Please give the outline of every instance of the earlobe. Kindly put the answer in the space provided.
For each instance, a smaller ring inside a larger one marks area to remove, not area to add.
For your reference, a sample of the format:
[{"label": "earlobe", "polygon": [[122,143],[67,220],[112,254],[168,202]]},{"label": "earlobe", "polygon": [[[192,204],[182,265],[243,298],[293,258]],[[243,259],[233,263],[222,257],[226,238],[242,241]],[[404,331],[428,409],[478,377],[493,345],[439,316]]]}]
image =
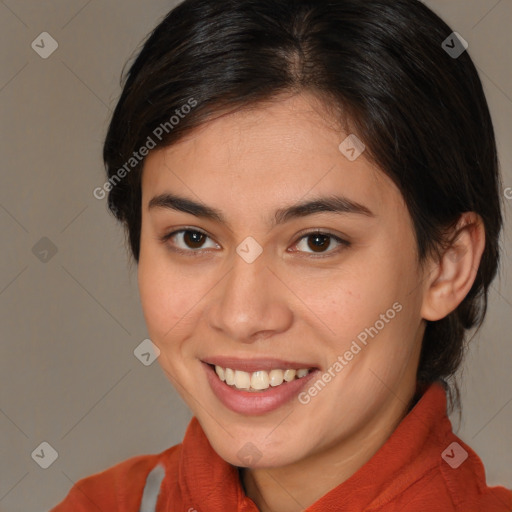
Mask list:
[{"label": "earlobe", "polygon": [[485,229],[481,217],[472,211],[462,214],[451,236],[451,244],[444,252],[427,277],[425,292],[421,313],[424,320],[436,321],[445,317],[457,308],[469,292],[475,280],[485,246]]}]

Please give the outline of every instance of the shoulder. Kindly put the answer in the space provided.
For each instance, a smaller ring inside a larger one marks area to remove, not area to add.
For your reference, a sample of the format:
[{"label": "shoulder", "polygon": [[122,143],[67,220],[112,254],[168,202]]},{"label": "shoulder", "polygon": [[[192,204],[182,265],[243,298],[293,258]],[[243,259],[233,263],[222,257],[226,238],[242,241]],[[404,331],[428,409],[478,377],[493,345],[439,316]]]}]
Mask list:
[{"label": "shoulder", "polygon": [[150,472],[159,464],[164,464],[167,475],[177,474],[180,455],[182,444],[178,444],[159,454],[141,455],[130,458],[105,470],[82,479],[75,483],[64,500],[49,512],[84,512],[97,509],[113,512],[131,512],[139,509],[146,480]]},{"label": "shoulder", "polygon": [[503,487],[491,487],[487,485],[484,465],[476,452],[453,432],[453,428],[446,411],[446,401],[442,400],[443,412],[432,424],[432,428],[427,438],[425,454],[431,462],[425,466],[426,472],[420,482],[420,486],[426,495],[433,497],[437,494],[442,502],[449,504],[454,512],[512,512],[512,491]]},{"label": "shoulder", "polygon": [[512,492],[504,487],[489,487],[486,482],[485,469],[478,455],[463,441],[454,432],[446,410],[446,396],[442,386],[435,384],[430,386],[413,409],[397,428],[377,457],[381,464],[392,468],[394,472],[389,477],[386,488],[382,491],[369,509],[376,512],[385,510],[397,509],[434,512],[512,512]]},{"label": "shoulder", "polygon": [[486,482],[485,468],[479,456],[464,442],[452,433],[448,438],[438,466],[438,479],[442,481],[446,490],[450,497],[456,511],[495,512],[512,512],[512,491],[503,487],[489,487]]},{"label": "shoulder", "polygon": [[478,455],[467,445],[461,440],[452,434],[442,448],[436,443],[432,443],[432,453],[425,455],[425,459],[418,463],[422,465],[421,469],[417,467],[405,469],[405,473],[396,476],[397,488],[393,490],[392,497],[388,495],[389,501],[380,496],[378,501],[369,509],[375,512],[380,512],[386,510],[413,510],[420,512],[512,512],[512,492],[504,487],[487,487],[484,467]]},{"label": "shoulder", "polygon": [[[431,453],[430,464],[425,464],[425,470],[418,479],[402,496],[406,505],[412,509],[420,511],[425,504],[429,504],[429,512],[439,510],[445,512],[512,512],[512,491],[503,487],[489,487],[486,482],[485,470],[482,461],[474,451],[451,431],[446,433],[442,428],[436,434],[437,439],[431,441]],[[435,508],[437,504],[441,508]]]}]

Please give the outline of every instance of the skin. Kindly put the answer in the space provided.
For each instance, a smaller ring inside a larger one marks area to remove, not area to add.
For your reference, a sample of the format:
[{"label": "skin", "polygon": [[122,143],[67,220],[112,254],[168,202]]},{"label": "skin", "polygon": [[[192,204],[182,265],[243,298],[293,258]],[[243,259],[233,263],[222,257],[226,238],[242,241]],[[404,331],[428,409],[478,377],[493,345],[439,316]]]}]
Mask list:
[{"label": "skin", "polygon": [[[437,320],[455,309],[472,286],[485,241],[481,220],[471,212],[461,218],[453,247],[439,260],[419,264],[412,222],[401,194],[392,181],[362,155],[351,163],[337,148],[346,137],[313,96],[302,94],[213,119],[173,146],[153,151],[146,159],[142,179],[142,226],[138,278],[142,305],[150,337],[162,352],[158,362],[197,418],[216,452],[226,461],[237,466],[244,466],[236,454],[249,441],[261,451],[261,458],[240,473],[245,490],[261,511],[293,512],[302,510],[351,476],[377,452],[407,412],[415,391],[417,368],[426,319]],[[258,416],[242,416],[224,407],[213,394],[200,361],[216,354],[243,358],[266,357],[312,363],[324,372],[348,349],[361,331],[374,325],[396,302],[403,308],[307,405],[295,399],[274,411]],[[320,212],[273,227],[270,222],[276,210],[303,200],[335,193],[366,206],[374,215]],[[150,200],[161,193],[173,193],[220,210],[230,225],[165,208],[147,208]],[[259,243],[264,252],[252,263],[245,262],[235,250],[249,235]],[[163,243],[162,236],[184,228],[202,230],[208,235],[194,244],[180,233]],[[315,253],[314,236],[303,237],[315,228],[351,242],[346,246],[329,237]],[[173,247],[190,252],[182,254],[173,251]]]}]

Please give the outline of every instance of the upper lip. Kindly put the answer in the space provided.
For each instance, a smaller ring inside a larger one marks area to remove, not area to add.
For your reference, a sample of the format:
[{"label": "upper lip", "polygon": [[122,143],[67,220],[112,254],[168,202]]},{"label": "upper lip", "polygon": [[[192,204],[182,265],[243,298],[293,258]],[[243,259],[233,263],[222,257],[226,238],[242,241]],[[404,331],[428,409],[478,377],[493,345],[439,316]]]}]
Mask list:
[{"label": "upper lip", "polygon": [[225,368],[244,371],[250,373],[262,370],[268,372],[274,369],[296,369],[315,369],[316,365],[309,363],[304,363],[272,358],[241,358],[222,356],[213,356],[202,360],[204,363]]}]

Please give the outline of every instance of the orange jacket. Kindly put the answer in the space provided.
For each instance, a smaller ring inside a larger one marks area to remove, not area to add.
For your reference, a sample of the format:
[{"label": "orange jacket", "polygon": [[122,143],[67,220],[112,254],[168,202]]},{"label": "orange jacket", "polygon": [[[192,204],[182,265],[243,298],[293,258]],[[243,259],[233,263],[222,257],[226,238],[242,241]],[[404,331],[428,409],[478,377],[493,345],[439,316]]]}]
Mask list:
[{"label": "orange jacket", "polygon": [[[432,384],[386,442],[370,460],[346,481],[326,494],[305,512],[504,512],[512,512],[512,492],[502,487],[487,488],[483,466],[477,455],[464,443],[452,433],[452,426],[446,414],[446,396],[442,385]],[[259,512],[254,502],[245,495],[239,479],[237,468],[222,460],[212,448],[195,416],[187,428],[183,443],[170,448],[160,454],[134,457],[76,483],[64,501],[49,512],[83,512],[87,511],[124,512]]]}]

